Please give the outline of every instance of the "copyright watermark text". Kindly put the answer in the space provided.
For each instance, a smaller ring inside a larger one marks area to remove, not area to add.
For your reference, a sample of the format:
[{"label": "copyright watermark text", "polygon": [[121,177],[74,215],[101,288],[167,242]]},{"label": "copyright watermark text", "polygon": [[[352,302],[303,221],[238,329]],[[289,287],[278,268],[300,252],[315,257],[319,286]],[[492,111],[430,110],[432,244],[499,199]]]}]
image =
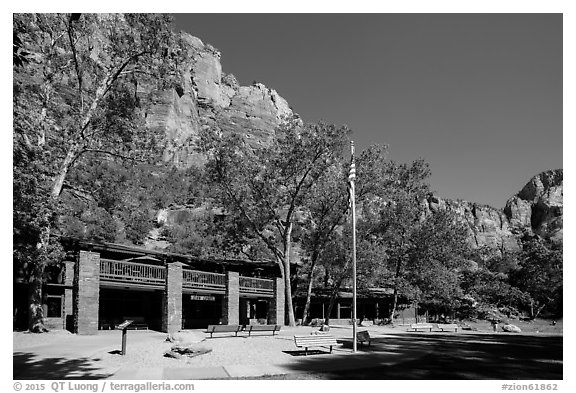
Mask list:
[{"label": "copyright watermark text", "polygon": [[27,392],[34,391],[51,391],[56,393],[73,391],[92,392],[133,392],[137,393],[147,391],[194,391],[194,383],[149,382],[144,382],[126,383],[105,381],[99,382],[54,381],[47,383],[27,383],[15,382],[13,385],[14,391],[18,392],[23,391]]}]

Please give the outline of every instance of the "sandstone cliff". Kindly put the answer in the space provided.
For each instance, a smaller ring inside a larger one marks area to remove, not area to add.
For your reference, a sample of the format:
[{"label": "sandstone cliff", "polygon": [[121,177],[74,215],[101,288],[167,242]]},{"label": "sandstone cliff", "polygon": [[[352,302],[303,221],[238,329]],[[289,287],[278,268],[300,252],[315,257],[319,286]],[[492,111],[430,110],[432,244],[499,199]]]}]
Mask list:
[{"label": "sandstone cliff", "polygon": [[426,208],[432,213],[440,209],[448,209],[457,213],[460,218],[467,224],[470,244],[473,248],[487,247],[502,252],[512,252],[520,249],[520,237],[524,233],[536,234],[557,243],[561,243],[563,239],[563,169],[558,169],[544,172],[532,178],[516,195],[509,199],[504,209],[498,209],[488,206],[465,201],[443,200],[435,196],[430,196],[426,202]]},{"label": "sandstone cliff", "polygon": [[[139,86],[138,94],[146,109],[147,125],[167,135],[168,145],[163,157],[181,168],[203,163],[204,157],[193,150],[201,129],[214,128],[224,132],[241,131],[250,144],[266,143],[281,120],[294,114],[287,102],[276,91],[258,83],[248,86],[241,86],[233,75],[224,73],[220,61],[220,51],[185,32],[181,33],[186,59],[181,68],[182,77],[179,85],[165,91],[155,91],[145,85]],[[470,245],[475,248],[486,247],[503,252],[520,250],[519,236],[525,232],[533,233],[556,242],[562,242],[563,224],[563,171],[559,169],[541,173],[533,178],[501,209],[466,201],[444,200],[432,195],[426,202],[426,207],[430,213],[440,209],[449,209],[456,212],[467,225]],[[168,209],[166,219],[168,223],[174,220],[182,211]]]},{"label": "sandstone cliff", "polygon": [[510,222],[504,212],[495,208],[485,205],[480,205],[472,202],[462,201],[442,200],[434,196],[430,196],[427,202],[429,210],[433,212],[439,209],[447,209],[455,212],[467,224],[469,244],[474,248],[480,248],[485,246],[502,252],[509,251],[517,251],[521,248],[515,228],[511,227]]},{"label": "sandstone cliff", "polygon": [[165,91],[154,91],[145,85],[139,86],[138,94],[146,109],[146,119],[148,126],[164,133],[168,139],[168,146],[164,154],[165,160],[173,162],[182,169],[196,163],[202,163],[204,158],[193,150],[200,130],[214,127],[224,132],[232,130],[241,130],[250,143],[264,143],[284,117],[292,116],[293,112],[286,101],[276,91],[256,82],[251,86],[240,86],[234,75],[223,73],[220,61],[221,55],[218,50],[187,33],[181,32],[186,58],[181,67],[181,81],[179,85]]},{"label": "sandstone cliff", "polygon": [[514,227],[524,228],[544,238],[549,239],[555,242],[561,242],[563,238],[563,170],[559,169],[541,173],[533,178],[513,197],[507,202],[504,212]]}]

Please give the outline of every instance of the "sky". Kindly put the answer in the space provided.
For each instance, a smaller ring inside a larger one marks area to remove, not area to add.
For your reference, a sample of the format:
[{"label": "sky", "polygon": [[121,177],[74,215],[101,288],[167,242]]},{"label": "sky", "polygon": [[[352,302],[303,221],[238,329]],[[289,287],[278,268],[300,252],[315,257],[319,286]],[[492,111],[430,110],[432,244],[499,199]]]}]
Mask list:
[{"label": "sky", "polygon": [[183,30],[220,49],[223,72],[234,74],[243,86],[256,81],[276,90],[306,122],[322,121],[351,127],[358,152],[373,144],[388,144],[392,161],[407,162],[421,158],[429,162],[432,173],[430,183],[436,194],[443,198],[462,199],[500,208],[534,176],[545,170],[562,168],[563,40],[563,17],[561,13],[529,14],[175,14],[174,28]]}]

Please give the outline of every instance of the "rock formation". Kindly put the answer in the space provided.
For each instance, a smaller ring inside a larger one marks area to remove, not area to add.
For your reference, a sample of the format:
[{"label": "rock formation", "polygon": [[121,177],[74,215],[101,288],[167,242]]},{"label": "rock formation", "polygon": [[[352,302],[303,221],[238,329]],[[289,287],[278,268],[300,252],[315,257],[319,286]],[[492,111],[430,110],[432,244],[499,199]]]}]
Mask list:
[{"label": "rock formation", "polygon": [[549,239],[555,242],[561,242],[563,237],[563,170],[559,169],[541,173],[533,178],[513,197],[507,202],[504,212],[513,226],[523,228],[544,238]]},{"label": "rock formation", "polygon": [[456,213],[467,224],[468,230],[468,237],[470,245],[474,248],[480,248],[484,246],[501,251],[518,251],[520,248],[519,240],[504,212],[495,208],[466,201],[442,200],[434,196],[428,197],[428,208],[433,212],[439,209],[447,209]]},{"label": "rock formation", "polygon": [[498,209],[485,205],[464,201],[443,200],[435,196],[430,196],[426,202],[426,208],[432,213],[440,209],[448,209],[457,213],[468,226],[470,245],[474,248],[486,247],[503,252],[511,252],[520,250],[520,238],[523,233],[536,234],[557,243],[562,243],[563,227],[563,169],[558,169],[544,172],[532,178],[516,195],[509,199],[504,209]]},{"label": "rock formation", "polygon": [[[266,143],[283,118],[295,115],[286,101],[276,91],[258,83],[248,86],[241,86],[233,75],[224,73],[220,62],[221,54],[217,49],[182,31],[181,37],[187,57],[181,68],[182,79],[179,85],[165,91],[156,91],[145,85],[139,86],[138,94],[146,109],[146,119],[148,126],[166,135],[169,142],[164,154],[164,159],[184,168],[204,162],[204,157],[194,149],[200,130],[208,128],[224,132],[239,131],[243,133],[248,142],[255,145]],[[562,169],[544,172],[530,180],[519,193],[509,199],[504,210],[465,201],[444,200],[431,195],[426,202],[426,207],[430,213],[440,209],[449,209],[456,212],[468,226],[470,245],[475,248],[486,247],[503,252],[520,250],[519,236],[524,232],[533,233],[556,242],[562,242],[563,174]],[[173,224],[192,212],[186,207],[182,209],[169,209],[163,212],[166,223]]]},{"label": "rock formation", "polygon": [[208,44],[204,44],[201,40],[182,31],[181,36],[187,58],[181,66],[181,81],[179,85],[165,91],[156,91],[145,85],[139,86],[138,95],[146,110],[146,120],[149,127],[165,134],[168,139],[168,146],[164,155],[164,160],[174,162],[180,169],[195,164],[201,164],[205,159],[194,150],[200,130],[211,127],[225,133],[234,130],[242,132],[250,144],[265,143],[282,119],[294,115],[286,100],[275,91],[258,82],[250,86],[240,86],[234,75],[223,73],[220,61],[221,53]]}]

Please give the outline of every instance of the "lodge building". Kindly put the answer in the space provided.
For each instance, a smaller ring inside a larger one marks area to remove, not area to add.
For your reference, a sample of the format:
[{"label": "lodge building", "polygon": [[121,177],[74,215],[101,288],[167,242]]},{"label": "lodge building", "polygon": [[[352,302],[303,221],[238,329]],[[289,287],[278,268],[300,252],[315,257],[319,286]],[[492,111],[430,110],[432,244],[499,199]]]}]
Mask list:
[{"label": "lodge building", "polygon": [[[102,329],[112,329],[124,320],[133,320],[134,327],[173,332],[188,328],[203,328],[210,324],[248,324],[253,323],[284,324],[284,284],[279,266],[274,261],[252,261],[237,259],[209,259],[116,244],[88,242],[64,238],[63,244],[68,253],[61,272],[47,281],[44,287],[43,307],[47,327],[53,329],[67,329],[78,334],[95,334]],[[15,326],[25,324],[26,296],[26,284],[17,281],[14,290]]]},{"label": "lodge building", "polygon": [[[174,332],[184,329],[203,328],[210,324],[285,324],[285,299],[284,284],[278,264],[273,261],[203,258],[111,243],[83,241],[64,237],[62,242],[67,254],[62,266],[49,274],[43,288],[43,304],[46,327],[51,330],[65,329],[78,334],[97,334],[98,330],[113,329],[125,320],[133,320],[132,328]],[[375,289],[359,293],[357,319],[377,322],[388,316],[392,301],[391,290]],[[16,273],[14,289],[14,329],[27,330],[27,285]],[[352,315],[352,293],[344,289],[339,294],[330,314],[330,324],[350,324]],[[311,319],[324,320],[328,315],[330,290],[316,289],[312,298],[309,314]],[[300,318],[304,309],[305,295],[297,292],[293,300],[296,318]],[[406,313],[400,307],[399,316],[404,321]]]}]

